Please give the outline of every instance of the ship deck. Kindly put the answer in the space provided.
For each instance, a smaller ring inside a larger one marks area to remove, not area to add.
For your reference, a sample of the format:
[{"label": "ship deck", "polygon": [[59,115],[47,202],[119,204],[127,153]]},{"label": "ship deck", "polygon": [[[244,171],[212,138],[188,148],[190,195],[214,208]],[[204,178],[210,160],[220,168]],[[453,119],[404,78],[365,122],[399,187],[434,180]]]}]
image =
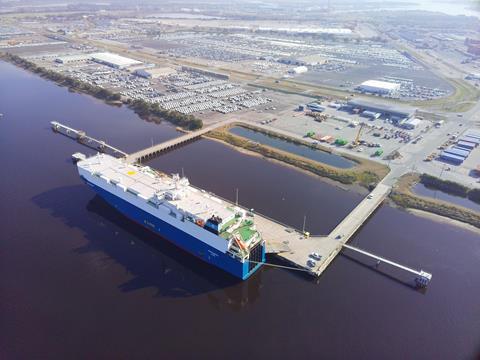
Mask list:
[{"label": "ship deck", "polygon": [[[157,173],[153,170],[147,167],[141,167],[127,163],[121,159],[114,158],[108,155],[100,154],[79,162],[78,166],[116,185],[125,187],[127,191],[131,192],[146,200],[150,199],[157,193],[164,193],[175,189],[176,185],[171,177]],[[168,200],[168,202],[177,208],[201,218],[205,221],[214,214],[223,218],[231,217],[234,212],[232,204],[226,203],[222,200],[207,192],[187,185],[184,190],[188,193],[183,198],[175,200]]]}]

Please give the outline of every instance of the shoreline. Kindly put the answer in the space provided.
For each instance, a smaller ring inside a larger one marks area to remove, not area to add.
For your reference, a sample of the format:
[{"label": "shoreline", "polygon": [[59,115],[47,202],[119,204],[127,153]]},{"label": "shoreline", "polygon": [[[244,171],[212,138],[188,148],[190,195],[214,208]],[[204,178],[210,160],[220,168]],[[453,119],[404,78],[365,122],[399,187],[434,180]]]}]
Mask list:
[{"label": "shoreline", "polygon": [[95,98],[103,101],[107,105],[120,107],[124,105],[131,109],[142,119],[149,122],[158,122],[167,121],[173,125],[180,126],[187,130],[195,130],[203,127],[203,121],[191,115],[186,115],[174,110],[165,110],[159,107],[158,103],[149,103],[143,100],[125,99],[120,94],[96,85],[92,85],[88,83],[49,69],[39,66],[34,63],[19,56],[6,52],[0,51],[0,60],[23,69],[32,74],[37,75],[54,83],[58,86],[67,88],[69,92],[89,95]]},{"label": "shoreline", "polygon": [[480,213],[470,209],[441,200],[426,197],[417,195],[412,191],[412,187],[417,183],[420,182],[420,174],[409,173],[402,176],[394,187],[389,197],[397,206],[406,210],[416,210],[429,213],[433,215],[440,216],[450,220],[468,224],[476,228],[480,229]]},{"label": "shoreline", "polygon": [[434,221],[452,226],[458,227],[472,232],[480,234],[480,228],[465,222],[449,218],[445,216],[422,210],[416,209],[406,208],[405,211],[413,215],[428,219]]}]

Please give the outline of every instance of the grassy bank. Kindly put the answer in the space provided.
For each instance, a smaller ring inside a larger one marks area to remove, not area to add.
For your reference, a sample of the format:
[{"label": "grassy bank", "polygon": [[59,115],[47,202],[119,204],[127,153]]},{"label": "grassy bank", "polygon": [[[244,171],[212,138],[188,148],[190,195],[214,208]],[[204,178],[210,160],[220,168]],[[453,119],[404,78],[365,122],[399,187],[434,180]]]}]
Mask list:
[{"label": "grassy bank", "polygon": [[[343,169],[334,167],[265,145],[250,140],[230,133],[228,126],[209,133],[207,136],[223,141],[236,147],[248,150],[259,154],[268,158],[276,160],[315,174],[324,177],[337,181],[343,184],[353,184],[357,183],[365,187],[378,183],[388,172],[388,167],[371,161],[349,157],[347,157],[358,164],[351,169]],[[291,142],[303,145],[311,145],[293,138],[289,138],[272,132],[265,131],[249,125],[241,124],[234,124],[231,126],[243,126],[259,132]]]},{"label": "grassy bank", "polygon": [[160,122],[164,120],[188,130],[195,130],[203,127],[203,121],[191,115],[186,115],[175,111],[161,109],[157,103],[152,104],[142,100],[129,100],[131,99],[122,100],[121,95],[99,86],[92,85],[87,83],[60,73],[38,66],[32,62],[10,53],[0,53],[0,59],[13,64],[54,82],[61,86],[65,86],[71,91],[83,93],[91,95],[112,105],[120,105],[125,104],[134,110],[140,117],[149,121]]},{"label": "grassy bank", "polygon": [[480,214],[472,210],[443,201],[420,196],[413,193],[411,189],[416,183],[421,182],[421,176],[417,174],[406,174],[400,178],[397,184],[391,192],[390,197],[394,202],[396,204],[404,208],[410,208],[425,211],[456,220],[470,224],[480,229]]}]

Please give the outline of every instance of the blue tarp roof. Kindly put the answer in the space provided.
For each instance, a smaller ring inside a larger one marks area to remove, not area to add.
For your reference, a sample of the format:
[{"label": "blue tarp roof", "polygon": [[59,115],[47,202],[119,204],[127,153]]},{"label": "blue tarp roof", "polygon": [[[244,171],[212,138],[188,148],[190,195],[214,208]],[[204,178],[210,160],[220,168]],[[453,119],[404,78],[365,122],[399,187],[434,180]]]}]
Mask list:
[{"label": "blue tarp roof", "polygon": [[480,133],[478,132],[473,131],[469,131],[469,132],[465,134],[465,136],[472,137],[479,139],[480,139]]},{"label": "blue tarp roof", "polygon": [[480,137],[476,137],[471,135],[466,135],[459,139],[459,140],[463,141],[467,141],[477,143],[475,144],[480,144]]},{"label": "blue tarp roof", "polygon": [[464,158],[466,158],[470,153],[468,150],[456,148],[448,148],[450,149],[446,149],[444,152],[458,156],[460,156]]},{"label": "blue tarp roof", "polygon": [[440,156],[443,159],[451,161],[457,163],[461,163],[465,160],[463,159],[465,158],[451,154],[450,153],[442,152]]}]

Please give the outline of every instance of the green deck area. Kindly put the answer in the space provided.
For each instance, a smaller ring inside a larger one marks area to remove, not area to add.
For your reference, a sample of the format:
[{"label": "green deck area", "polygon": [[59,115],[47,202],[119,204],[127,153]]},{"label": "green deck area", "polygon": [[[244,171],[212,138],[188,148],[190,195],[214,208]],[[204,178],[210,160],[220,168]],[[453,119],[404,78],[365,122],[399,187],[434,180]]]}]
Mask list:
[{"label": "green deck area", "polygon": [[252,227],[253,223],[249,220],[246,221],[245,220],[237,230],[239,232],[241,239],[245,242],[249,240],[256,232],[256,231],[252,229]]},{"label": "green deck area", "polygon": [[[257,231],[252,229],[253,223],[251,220],[244,220],[239,227],[234,230],[233,232],[239,234],[241,239],[243,242],[247,242],[249,240],[254,236]],[[222,230],[219,235],[220,236],[225,239],[228,239],[232,233],[232,232],[226,230],[231,226],[233,225],[238,221],[238,217],[230,221],[223,226]]]}]

